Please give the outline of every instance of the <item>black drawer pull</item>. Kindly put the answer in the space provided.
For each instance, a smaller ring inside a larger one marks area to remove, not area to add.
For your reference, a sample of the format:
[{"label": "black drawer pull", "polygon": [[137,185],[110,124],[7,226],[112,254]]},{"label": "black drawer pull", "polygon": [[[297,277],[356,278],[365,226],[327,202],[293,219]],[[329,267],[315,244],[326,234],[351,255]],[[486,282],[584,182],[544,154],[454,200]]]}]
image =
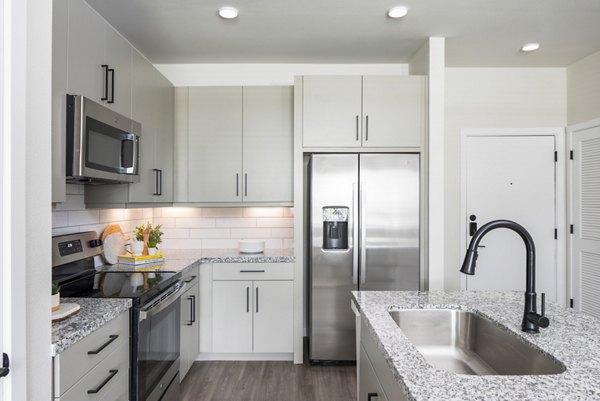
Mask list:
[{"label": "black drawer pull", "polygon": [[378,398],[379,398],[378,393],[368,393],[368,401],[371,401],[373,397]]},{"label": "black drawer pull", "polygon": [[94,355],[98,354],[119,337],[119,335],[109,335],[109,340],[98,348],[96,350],[88,351],[88,355]]},{"label": "black drawer pull", "polygon": [[264,270],[240,270],[240,273],[263,273],[266,271]]},{"label": "black drawer pull", "polygon": [[101,390],[118,372],[117,368],[112,370],[109,370],[109,376],[101,383],[94,389],[88,390],[87,393],[90,394],[95,394],[101,391]]},{"label": "black drawer pull", "polygon": [[186,284],[191,282],[192,281],[196,279],[196,276],[191,276],[183,282],[187,283]]}]

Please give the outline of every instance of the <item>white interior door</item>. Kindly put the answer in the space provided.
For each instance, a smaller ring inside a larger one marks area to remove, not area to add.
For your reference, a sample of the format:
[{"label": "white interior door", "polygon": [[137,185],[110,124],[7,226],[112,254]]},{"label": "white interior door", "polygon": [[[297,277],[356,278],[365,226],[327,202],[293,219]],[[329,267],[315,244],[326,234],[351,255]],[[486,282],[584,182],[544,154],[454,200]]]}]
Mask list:
[{"label": "white interior door", "polygon": [[[469,224],[475,223],[478,228],[490,221],[500,219],[512,220],[524,226],[532,235],[536,249],[536,288],[538,293],[545,292],[549,300],[557,300],[557,241],[555,237],[556,224],[555,143],[555,136],[468,136],[465,140],[465,166],[462,179],[466,181],[465,206],[466,245],[470,240]],[[489,233],[481,240],[475,276],[465,276],[463,287],[470,290],[525,290],[525,246],[518,234],[506,229],[499,229]]]},{"label": "white interior door", "polygon": [[571,141],[573,153],[573,159],[571,167],[571,224],[573,224],[573,234],[571,238],[570,256],[572,291],[572,296],[574,300],[574,307],[581,311],[600,318],[600,123],[592,127],[571,133]]}]

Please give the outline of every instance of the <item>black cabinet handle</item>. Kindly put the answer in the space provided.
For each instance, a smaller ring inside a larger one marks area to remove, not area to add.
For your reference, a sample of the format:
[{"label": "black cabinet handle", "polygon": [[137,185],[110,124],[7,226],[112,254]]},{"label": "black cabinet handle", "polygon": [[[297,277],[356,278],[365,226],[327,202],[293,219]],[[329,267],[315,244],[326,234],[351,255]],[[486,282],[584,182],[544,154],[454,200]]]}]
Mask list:
[{"label": "black cabinet handle", "polygon": [[190,318],[188,322],[185,324],[188,326],[192,326],[194,322],[194,301],[193,296],[189,296],[186,300],[190,301]]},{"label": "black cabinet handle", "polygon": [[101,96],[101,100],[104,101],[108,100],[108,65],[102,65],[103,70],[104,74],[104,93],[102,98]]},{"label": "black cabinet handle", "polygon": [[236,197],[240,196],[239,195],[239,173],[236,173]]},{"label": "black cabinet handle", "polygon": [[88,355],[94,355],[98,354],[119,337],[119,335],[109,335],[109,340],[95,350],[88,351]]},{"label": "black cabinet handle", "polygon": [[359,139],[359,117],[360,116],[356,115],[356,141],[360,140]]},{"label": "black cabinet handle", "polygon": [[162,169],[159,169],[159,195],[163,195],[162,191],[163,185],[163,180]]},{"label": "black cabinet handle", "polygon": [[111,104],[114,103],[114,98],[115,80],[115,70],[113,69],[108,69],[108,73],[109,71],[111,74],[111,95],[110,100],[109,100],[106,102]]},{"label": "black cabinet handle", "polygon": [[196,276],[190,276],[187,280],[183,281],[187,284],[196,279]]},{"label": "black cabinet handle", "polygon": [[153,171],[155,175],[155,186],[153,195],[155,196],[159,196],[160,195],[159,188],[159,169],[153,169]]},{"label": "black cabinet handle", "polygon": [[244,192],[244,196],[246,196],[247,198],[248,192],[248,176],[246,172],[245,175],[245,179]]},{"label": "black cabinet handle", "polygon": [[2,366],[0,369],[0,378],[2,377],[6,377],[10,372],[10,361],[8,356],[5,352],[2,355]]},{"label": "black cabinet handle", "polygon": [[260,288],[256,287],[256,313],[260,312],[259,311],[259,289]]},{"label": "black cabinet handle", "polygon": [[365,135],[365,141],[368,141],[369,125],[369,117],[367,114],[366,118]]},{"label": "black cabinet handle", "polygon": [[373,397],[378,398],[378,393],[368,393],[367,396],[368,397],[368,401],[371,401]]},{"label": "black cabinet handle", "polygon": [[192,301],[192,323],[195,323],[196,321],[196,299],[195,295],[191,295]]},{"label": "black cabinet handle", "polygon": [[263,273],[266,271],[264,270],[240,270],[240,273]]},{"label": "black cabinet handle", "polygon": [[249,313],[249,287],[247,287],[247,313]]},{"label": "black cabinet handle", "polygon": [[112,370],[109,370],[109,376],[101,383],[96,388],[88,390],[87,393],[90,394],[95,394],[99,392],[118,372],[117,368]]}]

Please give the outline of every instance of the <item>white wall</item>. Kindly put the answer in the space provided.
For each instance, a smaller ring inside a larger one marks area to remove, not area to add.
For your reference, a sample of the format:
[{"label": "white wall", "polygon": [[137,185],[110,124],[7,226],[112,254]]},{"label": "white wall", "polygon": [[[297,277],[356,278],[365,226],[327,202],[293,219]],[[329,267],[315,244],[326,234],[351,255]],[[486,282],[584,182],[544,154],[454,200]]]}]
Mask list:
[{"label": "white wall", "polygon": [[535,128],[565,126],[567,121],[566,112],[567,90],[566,69],[562,68],[446,68],[446,98],[445,113],[446,117],[445,166],[445,236],[446,240],[445,251],[445,289],[452,290],[460,288],[459,271],[462,255],[459,244],[460,220],[460,129],[465,128]]},{"label": "white wall", "polygon": [[310,75],[408,75],[408,64],[402,64],[155,64],[156,68],[177,87],[182,86],[206,86],[267,85],[294,85],[294,76]]},{"label": "white wall", "polygon": [[600,51],[583,59],[573,64],[567,68],[567,120],[569,125],[588,121],[600,117]]}]

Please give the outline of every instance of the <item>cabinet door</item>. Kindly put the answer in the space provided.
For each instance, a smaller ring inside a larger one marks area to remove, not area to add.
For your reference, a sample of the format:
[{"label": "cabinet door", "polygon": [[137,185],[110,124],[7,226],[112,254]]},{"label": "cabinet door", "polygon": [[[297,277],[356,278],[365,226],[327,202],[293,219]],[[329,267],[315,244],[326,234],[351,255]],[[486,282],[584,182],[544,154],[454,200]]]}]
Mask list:
[{"label": "cabinet door", "polygon": [[244,175],[243,196],[244,201],[255,202],[265,201],[278,202],[293,202],[293,117],[292,86],[272,86],[270,87],[243,87],[243,171]]},{"label": "cabinet door", "polygon": [[217,353],[222,352],[252,352],[252,334],[253,296],[252,298],[253,285],[252,281],[213,281],[213,352]]},{"label": "cabinet door", "polygon": [[362,345],[360,348],[360,356],[358,370],[358,379],[359,383],[358,388],[359,388],[358,401],[388,401],[378,380],[374,370],[366,353]]},{"label": "cabinet door", "polygon": [[99,103],[103,103],[101,99],[105,93],[104,80],[105,76],[103,68],[105,47],[105,34],[106,24],[94,10],[83,0],[70,0],[68,19],[69,28],[68,37],[68,93],[74,95],[83,95]]},{"label": "cabinet door", "polygon": [[254,352],[293,352],[293,281],[254,281]]},{"label": "cabinet door", "polygon": [[[105,62],[114,72],[112,76],[109,75],[109,100],[106,105],[117,112],[128,117],[131,116],[131,101],[132,49],[129,43],[116,31],[111,26],[106,26],[106,49]],[[114,83],[114,92],[112,87]]]},{"label": "cabinet door", "polygon": [[156,70],[159,95],[158,101],[157,128],[155,152],[155,162],[156,168],[160,170],[159,183],[159,195],[155,197],[157,202],[169,203],[173,201],[174,185],[174,89],[170,82],[165,78]]},{"label": "cabinet door", "polygon": [[242,87],[195,87],[189,89],[189,115],[188,162],[189,202],[233,202],[242,201]]},{"label": "cabinet door", "polygon": [[303,146],[308,147],[361,147],[361,110],[362,76],[305,76],[303,87]]},{"label": "cabinet door", "polygon": [[363,81],[363,138],[362,145],[366,147],[419,147],[426,123],[425,102],[425,78],[421,76],[364,76]]},{"label": "cabinet door", "polygon": [[140,153],[139,166],[140,182],[129,184],[129,202],[155,202],[157,186],[157,178],[155,160],[155,152],[157,132],[157,116],[160,111],[158,104],[159,94],[157,93],[156,70],[139,52],[133,50],[132,61],[132,119],[142,124],[140,144]]},{"label": "cabinet door", "polygon": [[181,296],[181,318],[180,373],[180,380],[183,380],[198,354],[199,341],[198,320],[198,284],[195,284]]}]

